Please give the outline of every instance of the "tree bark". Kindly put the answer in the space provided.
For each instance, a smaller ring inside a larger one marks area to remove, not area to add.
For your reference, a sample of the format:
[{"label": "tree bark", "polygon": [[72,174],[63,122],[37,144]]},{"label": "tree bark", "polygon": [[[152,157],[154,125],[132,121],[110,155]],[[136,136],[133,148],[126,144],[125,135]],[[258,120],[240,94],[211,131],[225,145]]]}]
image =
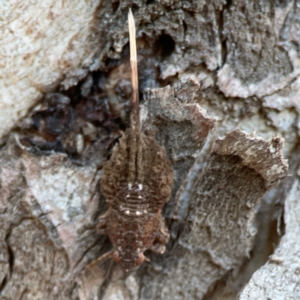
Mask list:
[{"label": "tree bark", "polygon": [[[297,25],[298,5],[291,1],[154,1],[48,1],[25,3],[11,0],[1,7],[3,20],[0,26],[3,38],[0,42],[3,57],[1,85],[0,116],[1,155],[0,160],[0,299],[6,299],[245,299],[299,299],[298,233],[299,189],[299,55],[297,49],[300,31]],[[143,130],[155,133],[159,143],[165,147],[173,166],[175,179],[171,198],[162,212],[171,237],[164,254],[144,253],[150,260],[133,273],[126,273],[116,264],[108,260],[90,270],[85,266],[111,248],[109,239],[96,233],[98,219],[108,208],[99,188],[103,166],[122,131],[128,126],[129,100],[131,96],[128,46],[127,15],[129,7],[133,10],[137,27],[140,91],[143,96],[141,111]]]}]

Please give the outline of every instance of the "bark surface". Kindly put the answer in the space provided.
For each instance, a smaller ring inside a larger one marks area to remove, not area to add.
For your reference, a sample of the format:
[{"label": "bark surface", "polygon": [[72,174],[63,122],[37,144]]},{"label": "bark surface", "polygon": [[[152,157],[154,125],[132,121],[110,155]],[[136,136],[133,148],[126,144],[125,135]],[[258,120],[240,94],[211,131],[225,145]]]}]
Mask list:
[{"label": "bark surface", "polygon": [[[299,299],[299,213],[300,207],[299,106],[299,5],[293,1],[207,1],[80,1],[16,1],[0,6],[2,18],[0,47],[2,55],[1,63],[0,134],[1,139],[0,162],[0,299],[202,299],[224,300],[229,299]],[[102,167],[122,132],[128,127],[129,101],[131,96],[127,17],[129,7],[136,19],[140,88],[143,98],[141,106],[141,120],[145,131],[156,133],[157,141],[165,147],[174,169],[174,184],[171,198],[162,212],[171,235],[165,254],[145,253],[151,260],[132,273],[125,273],[109,260],[87,271],[87,264],[112,248],[108,238],[96,234],[97,219],[107,208],[99,183],[102,176]]]}]

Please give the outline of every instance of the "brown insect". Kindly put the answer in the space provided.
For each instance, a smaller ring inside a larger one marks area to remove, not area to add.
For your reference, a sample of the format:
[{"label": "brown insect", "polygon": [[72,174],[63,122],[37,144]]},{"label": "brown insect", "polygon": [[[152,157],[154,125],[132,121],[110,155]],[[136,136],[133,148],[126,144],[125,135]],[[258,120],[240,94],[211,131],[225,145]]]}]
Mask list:
[{"label": "brown insect", "polygon": [[131,105],[130,128],[126,130],[113,150],[110,160],[105,163],[103,170],[103,176],[101,180],[101,189],[109,206],[108,211],[100,218],[97,228],[98,234],[107,234],[113,245],[113,249],[102,256],[89,265],[89,268],[107,258],[111,258],[118,263],[127,271],[133,270],[149,259],[144,256],[144,251],[148,249],[161,254],[166,250],[165,244],[169,241],[169,235],[162,218],[161,209],[169,199],[173,182],[173,172],[171,164],[166,155],[165,149],[156,142],[154,135],[147,135],[141,130],[139,115],[138,80],[135,29],[134,19],[130,9],[128,17],[130,46],[130,60],[132,72],[131,78],[133,93]]}]

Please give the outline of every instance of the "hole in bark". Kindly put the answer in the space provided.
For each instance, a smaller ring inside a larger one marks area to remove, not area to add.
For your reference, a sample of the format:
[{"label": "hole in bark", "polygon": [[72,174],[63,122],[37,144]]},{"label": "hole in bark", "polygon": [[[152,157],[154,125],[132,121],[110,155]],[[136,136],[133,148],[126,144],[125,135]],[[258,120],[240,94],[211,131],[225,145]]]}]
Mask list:
[{"label": "hole in bark", "polygon": [[120,3],[119,1],[116,1],[112,2],[112,7],[114,12],[117,11],[118,8]]},{"label": "hole in bark", "polygon": [[157,39],[155,42],[154,47],[154,49],[155,53],[163,57],[166,57],[171,55],[175,49],[175,42],[171,36],[167,34],[161,34]]},{"label": "hole in bark", "polygon": [[118,65],[119,65],[120,61],[119,59],[115,59],[107,58],[105,61],[105,66],[108,68],[112,68]]},{"label": "hole in bark", "polygon": [[146,1],[146,5],[147,5],[151,4],[155,2],[155,0],[148,0]]},{"label": "hole in bark", "polygon": [[135,11],[139,9],[139,7],[136,3],[132,3],[132,6],[131,7],[133,15],[135,15]]}]

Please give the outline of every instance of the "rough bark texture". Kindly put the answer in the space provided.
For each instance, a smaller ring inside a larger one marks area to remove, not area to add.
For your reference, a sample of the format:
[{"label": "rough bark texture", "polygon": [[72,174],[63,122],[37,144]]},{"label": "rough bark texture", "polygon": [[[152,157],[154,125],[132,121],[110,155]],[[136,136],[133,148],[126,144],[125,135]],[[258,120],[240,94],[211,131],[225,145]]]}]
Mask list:
[{"label": "rough bark texture", "polygon": [[[219,299],[299,299],[299,201],[300,197],[299,168],[299,89],[299,4],[294,1],[243,0],[239,1],[172,1],[168,0],[154,1],[25,1],[10,0],[1,6],[1,65],[0,134],[1,138],[0,161],[0,299]],[[171,238],[164,255],[148,253],[151,263],[145,263],[135,272],[127,274],[109,260],[90,270],[84,269],[87,264],[111,248],[108,237],[96,235],[97,219],[107,208],[99,186],[103,166],[120,134],[128,125],[129,100],[131,96],[128,50],[127,12],[131,6],[137,25],[140,91],[143,95],[141,117],[144,130],[155,132],[158,142],[165,147],[173,166],[175,179],[171,199],[163,211]]]},{"label": "rough bark texture", "polygon": [[93,60],[99,50],[98,39],[93,37],[90,28],[95,24],[95,17],[98,1],[76,1],[76,6],[73,1],[36,1],[26,2],[15,0],[4,2],[1,6],[1,13],[3,21],[0,27],[2,39],[0,43],[1,55],[1,90],[2,100],[0,104],[0,135],[2,136],[8,132],[11,127],[15,126],[16,122],[27,114],[29,109],[41,98],[46,91],[51,90],[60,84],[70,86],[86,75],[87,71],[99,67],[99,62]]},{"label": "rough bark texture", "polygon": [[298,281],[299,271],[300,269],[298,256],[300,248],[299,241],[299,201],[300,197],[299,180],[295,179],[285,200],[285,233],[274,253],[269,258],[267,263],[253,275],[247,287],[243,291],[239,297],[240,300],[245,299],[300,299],[300,291]]}]

